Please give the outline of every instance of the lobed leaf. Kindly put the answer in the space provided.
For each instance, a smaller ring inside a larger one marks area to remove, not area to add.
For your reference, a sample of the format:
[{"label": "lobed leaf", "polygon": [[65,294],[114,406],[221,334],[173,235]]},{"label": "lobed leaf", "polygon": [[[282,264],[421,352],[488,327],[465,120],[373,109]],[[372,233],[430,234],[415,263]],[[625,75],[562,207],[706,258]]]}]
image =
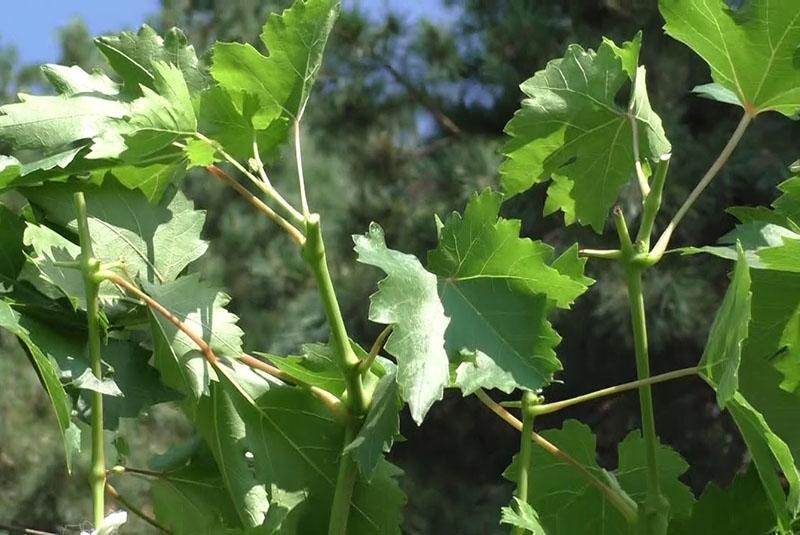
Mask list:
[{"label": "lobed leaf", "polygon": [[[298,0],[280,15],[274,14],[270,16],[262,31],[261,40],[269,51],[269,56],[264,56],[249,44],[231,43],[217,43],[213,50],[212,76],[226,92],[237,113],[252,118],[252,124],[255,130],[272,130],[272,144],[263,143],[261,149],[268,152],[284,140],[289,124],[300,120],[321,64],[324,48],[340,9],[340,2],[332,0]],[[247,99],[238,98],[244,93],[257,99],[259,105],[254,109],[247,105]],[[223,115],[232,115],[231,104],[225,103],[226,111],[219,111]],[[213,98],[218,101],[225,96],[217,91]],[[239,148],[238,135],[233,135],[234,140],[233,144]],[[253,142],[252,137],[247,142],[248,148]]]},{"label": "lobed leaf", "polygon": [[[248,399],[224,377],[219,382],[213,384],[211,396],[201,401],[197,424],[215,456],[226,486],[239,510],[240,519],[245,527],[259,526],[267,520],[272,498],[267,490],[273,485],[288,493],[303,492],[306,498],[287,515],[285,533],[319,533],[327,531],[328,515],[321,513],[330,510],[341,451],[343,430],[309,392],[285,386],[272,387],[255,399]],[[371,481],[357,480],[352,498],[348,534],[399,533],[400,508],[405,500],[395,480],[399,470],[385,461],[381,461]]]},{"label": "lobed leaf", "polygon": [[[797,49],[800,42],[800,4],[793,0],[749,0],[739,9],[731,9],[724,0],[660,0],[659,6],[666,23],[665,30],[669,35],[688,46],[709,64],[714,82],[733,93],[748,113],[756,114],[768,111],[776,111],[789,117],[797,115],[800,110],[800,67],[797,62]],[[720,92],[706,93],[716,99],[730,102],[731,98],[720,98]]]},{"label": "lobed leaf", "polygon": [[[512,195],[524,192],[537,183],[553,180],[548,193],[547,214],[559,210],[564,212],[567,223],[577,222],[592,226],[598,233],[602,232],[609,210],[634,172],[633,131],[632,122],[636,122],[639,133],[639,148],[640,158],[654,160],[671,151],[660,120],[650,106],[647,96],[643,70],[634,74],[641,42],[639,37],[618,47],[606,39],[596,52],[571,44],[563,58],[551,61],[546,67],[520,86],[527,97],[505,129],[509,138],[503,150],[506,158],[500,169],[504,191]],[[630,110],[620,109],[615,99],[627,82],[634,81]]]},{"label": "lobed leaf", "polygon": [[369,319],[378,323],[395,325],[385,345],[386,351],[396,357],[398,365],[397,379],[402,397],[409,405],[413,419],[420,424],[433,403],[442,398],[444,387],[449,383],[449,363],[445,347],[445,331],[449,322],[438,294],[436,277],[424,269],[416,257],[386,248],[383,230],[378,224],[372,223],[366,235],[353,237],[359,262],[381,268],[388,276],[379,283],[379,290],[371,296]]},{"label": "lobed leaf", "polygon": [[[617,509],[613,508],[601,492],[587,481],[576,468],[540,448],[533,448],[530,468],[533,484],[529,490],[529,501],[547,535],[594,535],[598,533],[631,534],[631,528]],[[566,420],[561,429],[549,430],[542,433],[545,438],[583,465],[585,469],[602,481],[612,481],[614,486],[641,504],[646,496],[645,446],[639,431],[634,431],[619,446],[619,469],[611,474],[601,468],[596,461],[596,440],[589,427],[575,420]],[[657,451],[660,483],[670,504],[673,516],[689,516],[693,499],[692,492],[677,479],[688,467],[685,461],[670,448],[659,444]],[[515,481],[519,472],[519,458],[517,455],[503,474],[508,480]]]},{"label": "lobed leaf", "polygon": [[[242,331],[236,324],[239,318],[225,309],[230,299],[227,295],[201,281],[198,275],[191,274],[162,285],[150,285],[145,288],[149,294],[208,344],[217,356],[235,359],[242,354]],[[155,349],[155,365],[161,374],[163,382],[170,387],[189,396],[195,401],[208,394],[210,381],[217,381],[217,374],[192,340],[169,321],[156,313],[151,312],[151,326]]]},{"label": "lobed leaf", "polygon": [[576,249],[569,251],[553,262],[553,249],[546,244],[519,237],[521,221],[499,218],[502,194],[486,190],[470,199],[463,216],[454,212],[441,228],[438,248],[428,254],[428,269],[439,277],[438,284],[439,295],[450,323],[446,332],[446,347],[451,357],[461,355],[462,361],[456,366],[456,382],[467,395],[479,388],[497,388],[507,392],[517,388],[538,389],[548,384],[561,365],[553,349],[561,340],[546,318],[555,306],[567,308],[593,281],[583,275],[584,260],[578,258]]}]

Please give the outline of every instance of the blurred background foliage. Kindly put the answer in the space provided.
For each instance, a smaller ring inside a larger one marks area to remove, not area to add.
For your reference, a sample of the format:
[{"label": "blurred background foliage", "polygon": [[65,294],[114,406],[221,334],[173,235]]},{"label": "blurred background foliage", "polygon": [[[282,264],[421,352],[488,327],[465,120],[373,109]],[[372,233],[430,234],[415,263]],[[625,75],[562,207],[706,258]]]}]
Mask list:
[{"label": "blurred background foliage", "polygon": [[[737,109],[691,96],[691,87],[710,81],[707,67],[684,47],[663,35],[655,0],[444,0],[433,19],[408,18],[401,8],[379,16],[370,4],[346,3],[305,121],[304,152],[312,206],[323,215],[334,278],[353,337],[368,346],[380,329],[366,320],[369,297],[379,273],[354,262],[350,234],[363,233],[372,219],[381,223],[393,248],[424,256],[435,240],[434,215],[461,209],[471,191],[497,186],[503,126],[519,106],[519,84],[574,42],[595,48],[604,35],[621,42],[644,30],[643,62],[648,68],[651,101],[663,119],[675,151],[663,212],[669,217],[722,147],[738,119]],[[292,244],[234,194],[202,171],[189,176],[184,187],[199,206],[209,211],[204,235],[211,241],[210,252],[191,268],[230,291],[249,349],[283,353],[296,351],[301,343],[327,338],[324,318],[314,286]],[[485,534],[498,532],[499,507],[508,502],[511,490],[499,477],[517,447],[517,436],[475,402],[454,392],[434,408],[421,429],[406,418],[402,428],[407,439],[390,454],[405,470],[408,501],[404,530],[411,534],[444,533]],[[0,349],[0,522],[57,531],[88,518],[85,467],[70,480],[65,473],[54,420],[22,351],[7,337]],[[609,263],[591,263],[588,272],[599,281],[574,308],[558,317],[564,380],[545,393],[554,400],[635,378],[635,370],[622,275]],[[682,258],[672,254],[646,278],[654,374],[696,364],[727,281],[727,264],[706,258]],[[722,211],[730,205],[768,204],[797,154],[800,125],[766,115],[754,125],[724,171],[686,219],[673,241],[674,245],[710,244],[730,228],[733,220]],[[717,411],[712,392],[697,379],[659,385],[655,390],[657,424],[662,440],[674,446],[692,465],[683,479],[698,492],[711,480],[726,485],[748,462],[729,419]],[[264,49],[257,37],[268,14],[288,3],[272,0],[162,0],[162,7],[148,22],[162,32],[175,25],[183,29],[203,56],[215,40],[246,41]],[[635,394],[596,402],[538,420],[538,427],[559,426],[563,417],[581,418],[598,433],[599,459],[607,467],[616,457],[615,444],[639,424]],[[542,217],[544,188],[508,202],[505,216],[522,218],[524,233],[563,249],[576,241],[587,247],[609,247],[614,236],[562,225],[561,216]],[[134,466],[187,436],[190,429],[177,412],[163,406],[121,427],[120,449]],[[17,91],[42,91],[38,67],[18,64],[13,46],[0,49],[0,100],[9,101]],[[84,23],[74,19],[60,29],[61,63],[104,69]],[[294,190],[293,160],[282,153],[270,165],[272,181]],[[148,511],[147,485],[120,485],[120,491]],[[630,222],[638,216],[637,194],[632,188],[621,201]],[[148,527],[134,522],[125,529],[129,533],[148,533]]]}]

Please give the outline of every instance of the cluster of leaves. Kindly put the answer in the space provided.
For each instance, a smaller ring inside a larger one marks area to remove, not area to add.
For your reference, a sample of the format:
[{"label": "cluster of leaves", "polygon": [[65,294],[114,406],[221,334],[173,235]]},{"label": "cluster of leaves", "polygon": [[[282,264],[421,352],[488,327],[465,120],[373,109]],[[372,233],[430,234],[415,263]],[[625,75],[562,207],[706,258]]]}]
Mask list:
[{"label": "cluster of leaves", "polygon": [[[388,248],[382,228],[373,222],[366,234],[353,237],[358,261],[387,273],[371,300],[369,320],[393,327],[384,348],[398,364],[379,358],[365,376],[371,399],[354,438],[311,390],[315,387],[348,401],[336,345],[307,345],[303,356],[267,356],[292,381],[286,382],[243,366],[243,334],[223,292],[185,271],[208,247],[200,237],[205,217],[176,187],[188,168],[227,162],[243,173],[263,168],[302,118],[339,5],[329,0],[298,0],[292,8],[269,19],[261,35],[270,55],[237,43],[215,44],[208,74],[177,29],[162,38],[149,28],[96,40],[116,78],[72,67],[46,66],[44,72],[57,96],[20,95],[20,102],[0,107],[0,138],[12,147],[12,155],[0,156],[0,191],[14,189],[28,202],[20,212],[0,207],[0,243],[9,253],[1,264],[0,325],[20,338],[52,401],[70,458],[78,444],[79,424],[90,417],[87,390],[108,396],[103,426],[114,431],[120,417],[133,417],[153,403],[178,400],[203,439],[176,447],[153,486],[156,519],[175,533],[319,533],[325,531],[342,463],[350,456],[360,469],[350,502],[349,533],[396,533],[404,498],[396,480],[399,470],[383,458],[400,432],[398,413],[406,403],[418,424],[447,388],[458,388],[465,396],[484,389],[539,391],[551,384],[561,365],[554,351],[561,339],[549,321],[556,309],[568,309],[591,285],[576,245],[557,256],[550,245],[520,237],[521,221],[500,216],[503,194],[487,190],[472,195],[464,211],[438,222],[437,244],[424,265],[416,257]],[[697,533],[738,502],[754,504],[736,525],[789,532],[800,507],[799,441],[791,419],[797,409],[800,293],[795,300],[800,246],[800,177],[786,182],[773,208],[742,208],[732,211],[742,224],[717,247],[691,249],[736,259],[736,268],[700,364],[701,374],[716,391],[720,407],[730,411],[747,443],[762,486],[751,472],[723,491],[710,487],[697,502],[678,478],[688,467],[674,450],[658,445],[660,487],[670,504],[670,533]],[[562,210],[566,219],[601,231],[624,186],[639,172],[646,182],[651,167],[671,151],[661,121],[650,105],[639,56],[641,36],[620,46],[606,39],[595,52],[575,45],[521,86],[528,99],[509,124],[502,184],[509,197],[550,180],[546,213]],[[703,1],[703,9],[677,0],[661,0],[667,32],[691,47],[711,65],[715,84],[697,90],[703,95],[742,106],[748,118],[769,111],[796,116],[798,71],[793,62],[800,31],[793,25],[800,13],[790,2],[749,2],[735,10],[720,0]],[[626,521],[575,467],[537,449],[527,469],[537,483],[529,499],[503,512],[504,521],[537,534],[596,533],[595,518],[607,532],[626,533]],[[100,264],[120,269],[205,343],[221,361],[218,368],[185,331],[108,282],[101,283],[104,375],[96,378],[88,365],[87,298],[81,274],[72,269],[80,254],[72,196],[78,190],[87,197],[90,235]],[[641,507],[647,497],[645,440],[634,432],[619,445],[619,467],[611,473],[596,465],[594,437],[585,425],[572,422],[543,435],[606,486]],[[362,363],[371,357],[354,341],[351,347]],[[521,469],[518,459],[505,474],[515,481]],[[738,32],[738,42],[726,42],[726,35]]]}]

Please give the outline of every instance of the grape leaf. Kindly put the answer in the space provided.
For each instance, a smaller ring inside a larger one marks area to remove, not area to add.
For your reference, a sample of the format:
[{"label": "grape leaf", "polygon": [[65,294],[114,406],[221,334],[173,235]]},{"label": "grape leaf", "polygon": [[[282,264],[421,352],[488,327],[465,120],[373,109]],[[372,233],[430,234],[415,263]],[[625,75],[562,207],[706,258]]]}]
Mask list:
[{"label": "grape leaf", "polygon": [[800,4],[792,0],[750,0],[739,10],[730,9],[724,0],[660,0],[659,5],[666,24],[664,28],[669,35],[688,46],[709,64],[713,80],[721,86],[733,92],[749,113],[756,114],[768,111],[776,111],[790,117],[800,112],[800,68],[797,63],[797,48],[800,43]]},{"label": "grape leaf", "polygon": [[[536,447],[532,449],[531,470],[531,479],[536,482],[529,490],[529,502],[539,514],[539,520],[548,535],[594,535],[598,533],[629,533],[628,525],[624,518],[603,496],[597,488],[588,483],[573,466]],[[583,424],[574,420],[566,420],[560,429],[549,430],[542,433],[544,437],[577,460],[590,472],[601,480],[605,480],[604,470],[598,466],[595,456],[596,440],[590,429]],[[516,482],[519,471],[519,456],[517,455],[503,474],[506,479]],[[586,518],[593,518],[595,522],[587,523]]]},{"label": "grape leaf", "polygon": [[[236,325],[238,318],[224,308],[230,299],[227,295],[201,281],[198,275],[191,274],[162,285],[149,285],[145,288],[149,294],[207,343],[218,357],[238,358],[242,353],[242,330]],[[152,313],[151,323],[155,349],[155,364],[161,375],[164,383],[174,389],[192,396],[195,401],[209,393],[209,382],[217,379],[217,375],[193,341],[169,321],[156,313]]]},{"label": "grape leaf", "polygon": [[654,160],[671,150],[660,121],[648,103],[643,71],[634,76],[632,107],[628,110],[621,109],[615,102],[616,96],[631,77],[631,58],[638,58],[640,38],[618,47],[608,40],[603,41],[596,53],[571,44],[563,58],[553,61],[520,86],[527,97],[504,130],[509,138],[503,149],[506,159],[500,168],[504,190],[512,195],[527,191],[533,184],[553,179],[546,211],[562,210],[568,223],[574,221],[593,227],[598,233],[602,231],[609,209],[634,172],[633,132],[631,124],[635,120],[640,133],[639,150],[642,158]]},{"label": "grape leaf", "polygon": [[343,454],[350,454],[358,465],[361,473],[368,481],[372,477],[379,463],[383,458],[383,454],[389,452],[395,439],[400,433],[400,422],[399,413],[402,408],[403,404],[399,394],[396,378],[396,368],[390,361],[384,361],[383,365],[387,372],[379,381],[374,392],[369,410],[359,431],[354,440],[345,446]]},{"label": "grape leaf", "polygon": [[139,276],[151,282],[162,282],[174,279],[188,264],[201,256],[207,248],[207,243],[200,238],[205,213],[194,210],[193,203],[178,191],[172,199],[164,199],[157,205],[150,204],[141,192],[129,189],[108,177],[100,186],[88,186],[76,181],[65,183],[49,183],[39,187],[25,189],[23,193],[31,203],[40,208],[48,221],[77,231],[73,201],[73,191],[84,190],[89,218],[89,227],[97,257],[104,262],[124,261],[128,272],[133,276]]},{"label": "grape leaf", "polygon": [[[673,449],[660,443],[657,447],[657,456],[660,475],[661,493],[668,499],[670,506],[669,513],[671,518],[682,518],[690,516],[695,499],[691,489],[682,483],[679,479],[689,468],[688,463]],[[619,464],[614,473],[619,484],[634,501],[640,504],[645,503],[647,492],[647,478],[645,468],[647,464],[647,447],[639,429],[628,434],[618,447]]]},{"label": "grape leaf", "polygon": [[748,326],[750,321],[751,299],[749,267],[742,248],[738,246],[739,256],[731,283],[712,325],[706,346],[699,364],[700,374],[716,391],[718,405],[723,409],[738,389],[738,376],[743,342],[748,336]]},{"label": "grape leaf", "polygon": [[669,535],[703,535],[713,533],[743,533],[762,534],[771,533],[775,526],[775,519],[758,478],[756,471],[751,469],[745,474],[739,474],[728,488],[721,488],[713,484],[708,485],[695,505],[690,519],[679,519],[670,523]]},{"label": "grape leaf", "polygon": [[47,393],[55,413],[65,450],[67,468],[71,473],[73,456],[80,450],[80,430],[71,420],[72,404],[59,379],[59,372],[54,364],[32,339],[28,330],[20,322],[20,315],[15,311],[4,301],[0,300],[0,327],[14,334],[27,349],[32,362]]},{"label": "grape leaf", "polygon": [[[104,131],[115,128],[116,119],[121,119],[129,113],[128,106],[124,103],[106,98],[92,95],[62,96],[46,96],[20,95],[21,102],[10,104],[0,107],[0,139],[9,142],[15,150],[38,150],[53,151],[83,140],[89,141],[101,135]],[[98,158],[116,155],[97,150],[93,154]],[[70,162],[61,160],[58,164],[63,167]]]},{"label": "grape leaf", "polygon": [[[164,196],[170,185],[177,183],[186,174],[186,166],[181,164],[162,164],[156,163],[150,165],[140,166],[126,165],[114,166],[112,173],[119,183],[129,189],[138,189],[142,191],[149,202],[157,205]],[[99,170],[98,174],[102,178],[107,170]]]},{"label": "grape leaf", "polygon": [[[428,270],[437,275],[439,295],[450,323],[446,332],[446,344],[449,355],[462,354],[463,361],[456,369],[456,381],[466,395],[479,388],[497,388],[507,392],[519,387],[535,390],[549,383],[554,372],[562,368],[552,348],[561,341],[547,320],[547,314],[556,306],[566,308],[585,291],[591,280],[584,277],[582,272],[583,264],[575,251],[553,263],[553,249],[546,244],[519,237],[521,222],[498,217],[502,194],[486,190],[471,197],[463,215],[453,212],[441,229],[438,247],[428,254]],[[567,272],[558,271],[558,264]]]},{"label": "grape leaf", "polygon": [[445,331],[449,323],[438,294],[436,277],[424,269],[416,257],[387,248],[383,230],[378,224],[371,223],[367,234],[353,236],[359,262],[381,268],[388,276],[379,283],[379,290],[371,296],[369,319],[378,323],[395,325],[385,345],[385,350],[396,358],[398,365],[397,378],[402,398],[408,402],[413,419],[420,425],[433,403],[442,398],[444,387],[449,383],[449,363],[445,347]]},{"label": "grape leaf", "polygon": [[76,262],[81,253],[79,246],[56,232],[47,226],[28,223],[24,232],[23,243],[32,249],[30,260],[36,269],[36,273],[23,270],[20,278],[29,282],[47,296],[53,298],[66,297],[74,308],[86,310],[86,303],[85,290],[83,278],[79,270],[59,266],[57,262]]},{"label": "grape leaf", "polygon": [[[123,158],[132,161],[139,161],[170,145],[180,137],[193,135],[197,129],[197,121],[187,85],[180,70],[177,66],[153,60],[154,89],[142,86],[143,95],[132,102],[130,117],[120,130],[125,139],[124,143],[127,147]],[[111,152],[111,156],[118,155]]]},{"label": "grape leaf", "polygon": [[[727,407],[742,435],[756,467],[763,486],[779,524],[783,530],[790,531],[791,517],[797,512],[800,487],[800,474],[794,462],[790,448],[770,427],[764,416],[755,409],[738,391],[729,402]],[[780,470],[789,483],[790,490],[787,502],[782,483],[777,474]]]},{"label": "grape leaf", "polygon": [[[530,503],[538,513],[541,524],[548,535],[594,535],[598,533],[630,533],[630,528],[624,518],[606,499],[595,486],[591,485],[574,467],[540,448],[533,448],[530,471],[533,484],[529,490]],[[602,481],[616,480],[615,486],[641,504],[646,496],[645,446],[639,431],[634,431],[620,444],[618,470],[612,473],[607,472],[597,465],[595,450],[597,442],[589,427],[575,420],[566,420],[560,429],[549,430],[542,433],[545,438],[578,461],[591,473]],[[671,506],[673,516],[689,516],[693,501],[691,491],[677,479],[688,467],[687,463],[670,448],[659,444],[657,454],[661,487]],[[519,472],[519,458],[517,455],[503,474],[508,480],[515,481]],[[590,517],[594,522],[585,522]]]},{"label": "grape leaf", "polygon": [[[265,353],[255,352],[255,354],[265,357],[283,372],[307,385],[320,387],[338,396],[345,392],[346,384],[334,354],[334,350],[330,344],[312,343],[303,345],[303,356],[279,356]],[[351,339],[350,343],[353,350],[358,357],[362,359],[367,356],[367,352]]]},{"label": "grape leaf", "polygon": [[22,164],[13,156],[0,155],[0,191],[4,190],[11,183],[22,173]]},{"label": "grape leaf", "polygon": [[106,57],[110,65],[123,80],[126,91],[137,96],[141,94],[141,86],[155,89],[155,78],[153,63],[158,61],[172,64],[179,67],[191,91],[199,91],[207,85],[207,79],[200,66],[193,46],[189,44],[185,35],[181,30],[174,28],[167,32],[164,38],[147,25],[143,25],[137,33],[127,32],[99,37],[95,41],[98,48]]},{"label": "grape leaf", "polygon": [[212,76],[230,95],[237,95],[243,92],[257,97],[260,104],[252,119],[255,130],[263,130],[276,125],[285,133],[291,121],[299,120],[302,114],[321,64],[324,48],[340,8],[339,2],[331,0],[298,0],[280,15],[272,14],[263,28],[261,39],[269,51],[269,56],[264,56],[249,44],[229,43],[217,43],[213,50]]},{"label": "grape leaf", "polygon": [[[136,418],[143,410],[160,403],[177,400],[182,397],[175,391],[161,384],[158,372],[148,364],[151,353],[136,345],[125,341],[110,339],[101,349],[102,358],[104,365],[104,376],[116,386],[120,392],[120,396],[104,398],[104,408],[103,415],[105,428],[111,430],[117,429],[120,418]],[[84,394],[79,398],[78,409],[85,422],[91,422],[91,399]],[[84,360],[86,367],[90,364]]]},{"label": "grape leaf", "polygon": [[0,251],[4,251],[0,258],[0,284],[7,283],[16,279],[22,268],[25,262],[25,255],[22,248],[23,238],[25,227],[24,221],[6,207],[0,204]]},{"label": "grape leaf", "polygon": [[205,448],[193,455],[187,464],[172,470],[163,477],[157,478],[152,482],[153,510],[158,521],[176,535],[191,535],[203,533],[223,533],[225,529],[241,528],[235,506],[226,491],[220,473],[209,451]]},{"label": "grape leaf", "polygon": [[56,90],[58,94],[72,96],[84,93],[98,93],[102,95],[114,96],[119,94],[119,85],[104,74],[99,72],[88,73],[79,66],[65,66],[54,64],[46,64],[41,67],[42,73]]},{"label": "grape leaf", "polygon": [[189,168],[196,167],[205,167],[211,165],[217,161],[216,156],[216,149],[211,145],[198,139],[189,139],[187,142],[184,150],[186,154],[189,164],[188,163]]},{"label": "grape leaf", "polygon": [[[341,454],[343,430],[309,392],[300,389],[283,386],[272,387],[255,400],[245,399],[225,376],[211,386],[212,395],[201,401],[197,424],[215,455],[226,485],[239,509],[240,518],[245,526],[257,526],[263,522],[269,508],[265,500],[267,486],[274,485],[286,492],[306,491],[306,499],[289,513],[286,522],[296,527],[297,533],[321,533],[327,530],[328,518],[324,511],[329,511]],[[394,479],[400,471],[385,461],[381,461],[370,483],[358,479],[352,498],[348,533],[358,534],[379,533],[399,533],[400,511],[404,498]]]},{"label": "grape leaf", "polygon": [[546,535],[544,530],[539,521],[538,515],[534,509],[527,503],[520,500],[514,496],[514,508],[510,507],[504,507],[501,511],[501,524],[508,524],[516,527],[525,529],[534,535]]}]

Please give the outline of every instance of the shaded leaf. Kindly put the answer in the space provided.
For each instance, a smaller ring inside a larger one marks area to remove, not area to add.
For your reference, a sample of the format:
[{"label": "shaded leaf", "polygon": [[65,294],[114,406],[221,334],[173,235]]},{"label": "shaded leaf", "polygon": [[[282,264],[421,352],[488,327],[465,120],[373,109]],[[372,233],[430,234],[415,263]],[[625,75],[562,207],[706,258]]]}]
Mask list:
[{"label": "shaded leaf", "polygon": [[[227,295],[201,281],[198,275],[191,274],[163,285],[154,285],[146,288],[147,292],[207,343],[218,357],[238,358],[242,352],[242,331],[236,324],[239,319],[224,308],[230,299]],[[155,348],[155,364],[165,384],[176,390],[192,396],[195,401],[208,393],[209,382],[217,379],[217,375],[193,341],[165,318],[152,312],[151,322]]]},{"label": "shaded leaf", "polygon": [[80,449],[80,430],[71,422],[72,405],[60,381],[58,371],[54,364],[32,339],[29,330],[20,324],[20,315],[16,312],[4,301],[0,301],[0,327],[14,334],[26,348],[39,377],[47,393],[54,411],[61,435],[65,450],[67,469],[71,471],[73,457]]},{"label": "shaded leaf", "polygon": [[369,410],[359,431],[353,441],[344,448],[343,454],[350,454],[358,465],[361,473],[369,481],[382,458],[383,454],[389,452],[395,439],[400,433],[400,420],[399,413],[402,408],[403,404],[399,394],[396,379],[396,367],[387,361],[383,364],[388,369],[386,374],[379,380],[374,392]]},{"label": "shaded leaf", "polygon": [[[296,533],[323,533],[327,530],[328,518],[341,452],[343,430],[312,395],[304,390],[283,386],[272,387],[256,399],[247,399],[224,377],[212,385],[212,396],[202,400],[198,426],[209,444],[221,468],[226,487],[231,493],[244,526],[259,526],[267,516],[270,485],[274,485],[286,492],[304,491],[307,498],[290,512],[285,522],[296,529]],[[348,533],[359,534],[376,533],[399,534],[400,508],[405,500],[395,480],[399,470],[382,460],[369,484],[359,478],[353,493]]]},{"label": "shaded leaf", "polygon": [[723,409],[738,389],[738,378],[743,342],[748,336],[748,327],[750,320],[751,297],[749,268],[743,250],[739,245],[738,250],[739,256],[731,283],[712,325],[706,346],[699,364],[700,374],[716,391],[718,405]]},{"label": "shaded leaf", "polygon": [[743,533],[762,534],[771,533],[775,526],[775,519],[758,478],[756,471],[751,469],[745,474],[739,474],[728,488],[721,488],[712,483],[704,491],[695,505],[690,519],[673,521],[669,528],[669,535],[703,535],[713,533]]}]

